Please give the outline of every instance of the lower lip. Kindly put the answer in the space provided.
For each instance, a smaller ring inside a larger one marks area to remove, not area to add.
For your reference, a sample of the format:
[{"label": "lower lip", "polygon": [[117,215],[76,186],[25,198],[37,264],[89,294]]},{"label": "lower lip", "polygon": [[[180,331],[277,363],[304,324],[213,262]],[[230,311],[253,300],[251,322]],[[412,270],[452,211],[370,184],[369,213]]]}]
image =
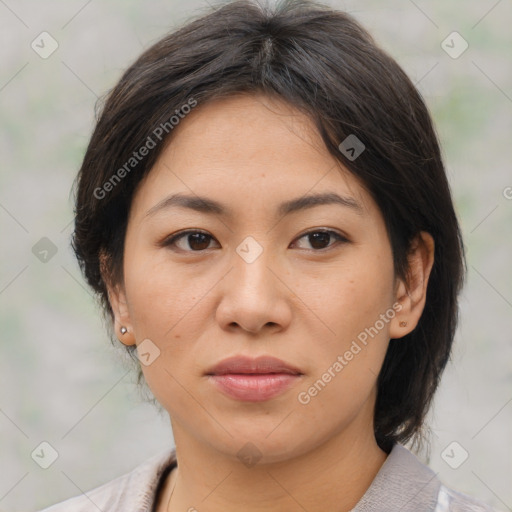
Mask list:
[{"label": "lower lip", "polygon": [[288,389],[296,382],[300,375],[296,374],[278,373],[274,374],[236,374],[214,375],[210,376],[212,382],[225,394],[237,400],[257,402],[268,400],[282,393]]}]

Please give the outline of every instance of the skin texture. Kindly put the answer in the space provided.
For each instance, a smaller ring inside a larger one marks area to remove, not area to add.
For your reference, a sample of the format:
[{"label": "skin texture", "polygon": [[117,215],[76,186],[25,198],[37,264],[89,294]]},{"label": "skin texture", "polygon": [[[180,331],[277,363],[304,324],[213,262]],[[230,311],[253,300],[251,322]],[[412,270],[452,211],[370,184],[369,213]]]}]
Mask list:
[{"label": "skin texture", "polygon": [[[350,510],[365,492],[387,457],[376,443],[372,427],[377,380],[390,338],[400,338],[414,329],[423,310],[434,247],[431,236],[421,232],[412,247],[408,283],[395,277],[391,248],[382,215],[364,187],[329,154],[308,118],[279,99],[258,95],[240,95],[198,106],[173,132],[173,138],[136,192],[129,216],[124,257],[124,283],[110,283],[109,292],[119,339],[128,345],[150,340],[161,354],[142,370],[153,393],[170,415],[180,468],[170,473],[157,510],[259,511],[304,510]],[[293,386],[281,395],[259,403],[237,401],[220,393],[204,372],[227,357],[242,354],[250,356],[273,355],[299,368],[302,374]],[[298,400],[299,393],[306,391],[349,349],[360,333],[371,326],[396,304],[401,308],[384,326],[306,405]],[[169,195],[177,193],[205,196],[221,203],[231,210],[231,215],[209,214],[178,207],[163,208],[148,216],[148,211]],[[285,215],[275,213],[280,202],[320,192],[335,192],[358,202],[361,211],[335,204],[322,205]],[[213,237],[189,245],[187,236],[166,247],[162,241],[185,229],[201,230]],[[264,250],[249,264],[235,250],[250,235]],[[319,247],[304,233],[331,230],[349,239],[343,242],[327,237]],[[236,455],[247,443],[261,458],[250,468]],[[126,326],[128,334],[120,335],[120,326]],[[171,504],[168,498],[175,483]]]}]

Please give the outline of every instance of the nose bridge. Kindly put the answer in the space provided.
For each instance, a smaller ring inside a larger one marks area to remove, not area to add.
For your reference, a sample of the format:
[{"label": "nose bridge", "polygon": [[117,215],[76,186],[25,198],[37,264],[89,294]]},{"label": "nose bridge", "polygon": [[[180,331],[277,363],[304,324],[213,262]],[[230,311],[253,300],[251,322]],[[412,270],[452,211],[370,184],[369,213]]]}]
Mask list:
[{"label": "nose bridge", "polygon": [[247,237],[236,249],[233,263],[234,281],[233,286],[237,295],[240,294],[242,299],[246,294],[253,295],[253,300],[263,299],[264,297],[268,300],[268,294],[272,294],[274,286],[272,273],[268,267],[270,264],[270,251],[266,249],[252,237]]},{"label": "nose bridge", "polygon": [[271,253],[253,239],[246,239],[236,248],[232,261],[232,269],[229,273],[223,287],[222,294],[217,313],[217,320],[226,327],[235,324],[251,332],[256,332],[267,324],[279,324],[283,327],[290,319],[289,306],[283,294],[283,289],[278,284],[274,275],[276,268],[271,271],[269,267],[275,267],[275,260]]}]

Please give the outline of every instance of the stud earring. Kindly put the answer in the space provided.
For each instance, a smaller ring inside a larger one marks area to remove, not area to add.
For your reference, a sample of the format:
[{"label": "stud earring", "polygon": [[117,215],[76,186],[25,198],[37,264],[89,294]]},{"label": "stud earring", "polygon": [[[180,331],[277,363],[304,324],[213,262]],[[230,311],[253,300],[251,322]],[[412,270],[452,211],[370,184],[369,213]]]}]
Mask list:
[{"label": "stud earring", "polygon": [[402,321],[399,323],[400,327],[405,327],[407,326],[407,322],[406,321]]},{"label": "stud earring", "polygon": [[121,334],[123,334],[123,335],[127,333],[128,329],[126,327],[122,326],[120,329]]}]

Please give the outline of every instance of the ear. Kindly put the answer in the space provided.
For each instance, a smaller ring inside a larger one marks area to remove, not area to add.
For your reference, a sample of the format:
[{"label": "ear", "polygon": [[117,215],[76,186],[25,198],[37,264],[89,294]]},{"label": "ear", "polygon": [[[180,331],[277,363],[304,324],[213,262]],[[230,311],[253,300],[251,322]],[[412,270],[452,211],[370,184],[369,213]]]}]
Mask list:
[{"label": "ear", "polygon": [[[119,340],[122,343],[128,346],[136,344],[135,337],[129,311],[126,295],[124,288],[121,284],[114,284],[111,273],[110,258],[103,251],[100,255],[100,271],[107,290],[110,304],[114,314],[114,330]],[[121,330],[122,326],[127,330],[124,334]]]},{"label": "ear", "polygon": [[435,244],[433,238],[428,232],[422,231],[415,237],[411,243],[408,258],[408,270],[406,280],[399,279],[397,283],[395,299],[401,305],[401,309],[396,309],[396,315],[390,323],[390,338],[394,339],[403,337],[413,331],[417,325],[424,309],[428,282],[434,261],[434,254]]}]

